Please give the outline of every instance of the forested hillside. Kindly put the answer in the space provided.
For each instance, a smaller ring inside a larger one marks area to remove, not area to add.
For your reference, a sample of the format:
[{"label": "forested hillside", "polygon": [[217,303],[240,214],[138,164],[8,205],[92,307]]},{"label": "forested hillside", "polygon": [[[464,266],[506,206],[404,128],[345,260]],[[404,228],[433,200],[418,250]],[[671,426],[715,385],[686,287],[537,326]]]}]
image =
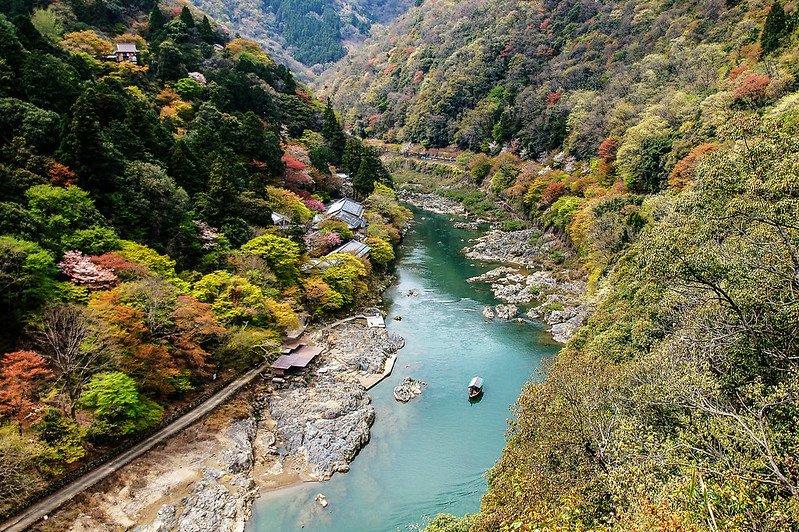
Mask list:
[{"label": "forested hillside", "polygon": [[289,65],[293,70],[310,79],[326,65],[345,56],[347,47],[361,41],[369,35],[373,24],[387,22],[408,9],[413,3],[409,0],[191,0],[194,5],[213,16],[237,32],[260,43],[279,60]]},{"label": "forested hillside", "polygon": [[[187,8],[164,11],[152,0],[113,2],[67,0],[28,2],[20,0],[0,6],[0,415],[0,514],[69,470],[151,427],[219,381],[276,357],[282,337],[303,315],[320,316],[353,306],[368,295],[369,286],[390,261],[409,213],[395,202],[388,175],[373,152],[345,134],[332,109],[312,98],[285,67],[276,64],[251,41],[232,39],[206,17],[193,14]],[[338,167],[353,174],[354,193],[366,200],[368,227],[363,237],[373,250],[371,260],[336,254],[323,270],[307,260],[327,253],[354,235],[343,222],[328,220],[311,232],[309,222],[329,198],[340,195],[341,180],[330,173]],[[116,43],[133,54],[117,57]],[[272,213],[280,213],[281,227],[274,227]]]},{"label": "forested hillside", "polygon": [[[799,527],[799,368],[797,294],[799,279],[799,175],[797,171],[797,9],[791,4],[752,1],[628,2],[466,0],[457,4],[431,1],[410,12],[325,77],[324,83],[352,131],[395,144],[392,165],[409,176],[438,175],[438,192],[460,199],[478,215],[497,203],[562,234],[575,245],[589,284],[593,316],[548,367],[544,381],[531,384],[522,392],[503,458],[491,472],[480,514],[463,518],[440,516],[430,530],[656,530],[790,530]],[[402,157],[406,154],[435,155],[442,145],[458,159],[452,163]]]},{"label": "forested hillside", "polygon": [[[740,108],[776,99],[788,89],[794,72],[791,57],[760,64],[760,30],[769,3],[714,0],[682,2],[639,2],[547,1],[522,4],[500,0],[469,0],[452,5],[446,2],[428,2],[406,14],[322,78],[325,86],[351,129],[390,140],[416,142],[435,147],[457,143],[462,149],[496,151],[515,140],[530,158],[562,146],[578,158],[593,157],[602,138],[621,135],[645,114],[661,116],[674,131],[690,119],[693,125],[680,133],[697,137],[707,134],[697,126],[724,120],[720,112],[734,103]],[[785,30],[782,25],[774,31],[778,42]],[[694,120],[701,113],[706,114],[703,121]]]}]

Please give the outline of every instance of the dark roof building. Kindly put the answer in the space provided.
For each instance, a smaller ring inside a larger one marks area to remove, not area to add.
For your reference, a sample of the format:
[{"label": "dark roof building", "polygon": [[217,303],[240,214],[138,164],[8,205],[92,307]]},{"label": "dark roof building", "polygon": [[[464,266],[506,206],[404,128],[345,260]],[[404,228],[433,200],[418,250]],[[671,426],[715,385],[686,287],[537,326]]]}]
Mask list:
[{"label": "dark roof building", "polygon": [[288,371],[294,368],[306,368],[310,362],[323,351],[323,348],[318,346],[310,346],[301,344],[294,349],[290,349],[288,354],[283,354],[272,364],[271,369],[275,375],[283,375]]},{"label": "dark roof building", "polygon": [[322,215],[319,215],[315,221],[317,224],[326,219],[337,219],[346,223],[350,229],[359,229],[366,226],[366,220],[363,218],[364,208],[362,204],[348,198],[343,198],[330,205]]},{"label": "dark roof building", "polygon": [[271,218],[274,225],[280,227],[287,227],[291,225],[291,220],[286,216],[282,214],[275,212],[271,212]]}]

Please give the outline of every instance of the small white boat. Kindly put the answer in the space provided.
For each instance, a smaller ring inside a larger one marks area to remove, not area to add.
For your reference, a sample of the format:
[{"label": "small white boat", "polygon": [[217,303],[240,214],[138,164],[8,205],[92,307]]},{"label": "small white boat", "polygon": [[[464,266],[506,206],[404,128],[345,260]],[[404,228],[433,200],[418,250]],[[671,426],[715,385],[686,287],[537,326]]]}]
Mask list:
[{"label": "small white boat", "polygon": [[471,381],[468,387],[468,393],[470,399],[476,398],[483,393],[483,380],[480,376],[475,376]]}]

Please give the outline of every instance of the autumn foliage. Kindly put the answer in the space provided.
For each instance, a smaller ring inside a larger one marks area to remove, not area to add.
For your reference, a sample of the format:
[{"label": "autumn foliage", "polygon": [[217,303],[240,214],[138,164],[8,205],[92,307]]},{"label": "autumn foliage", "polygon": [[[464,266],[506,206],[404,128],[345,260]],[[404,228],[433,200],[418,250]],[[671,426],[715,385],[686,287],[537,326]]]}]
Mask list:
[{"label": "autumn foliage", "polygon": [[668,181],[669,187],[673,190],[681,190],[694,181],[696,166],[702,157],[719,149],[719,145],[714,143],[706,143],[693,148],[690,153],[676,164],[669,176]]},{"label": "autumn foliage", "polygon": [[32,421],[38,398],[38,392],[42,389],[45,382],[53,376],[42,357],[32,351],[16,351],[3,355],[0,359],[0,416],[15,419],[20,422],[28,424]]}]

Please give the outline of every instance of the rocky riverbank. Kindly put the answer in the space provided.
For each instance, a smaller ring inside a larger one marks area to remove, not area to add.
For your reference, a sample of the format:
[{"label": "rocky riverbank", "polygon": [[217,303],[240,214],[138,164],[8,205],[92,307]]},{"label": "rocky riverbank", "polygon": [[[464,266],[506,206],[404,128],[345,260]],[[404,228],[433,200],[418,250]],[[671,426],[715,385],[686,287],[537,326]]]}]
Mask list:
[{"label": "rocky riverbank", "polygon": [[135,530],[139,532],[158,532],[167,531],[196,532],[210,530],[229,532],[242,532],[258,491],[252,477],[258,424],[251,416],[252,392],[247,392],[108,477],[82,494],[33,529],[44,531],[102,531]]},{"label": "rocky riverbank", "polygon": [[359,320],[312,332],[308,338],[325,348],[310,384],[297,386],[274,393],[268,399],[268,410],[275,421],[278,435],[288,454],[306,464],[310,478],[317,480],[327,480],[336,472],[345,472],[357,452],[369,441],[371,424],[374,420],[374,411],[364,383],[374,376],[381,375],[386,364],[404,344],[403,339],[382,328],[368,328]]},{"label": "rocky riverbank", "polygon": [[38,527],[41,531],[108,531],[126,529],[142,532],[199,532],[204,531],[243,532],[257,494],[302,482],[326,480],[336,472],[345,472],[358,451],[369,441],[375,411],[362,380],[379,375],[405,341],[383,329],[369,329],[359,320],[307,333],[307,340],[326,348],[304,375],[295,376],[278,390],[266,381],[241,395],[209,416],[123,468],[77,498]]},{"label": "rocky riverbank", "polygon": [[466,212],[462,204],[454,200],[435,194],[418,192],[406,190],[402,190],[398,192],[398,198],[402,201],[418,208],[439,214],[450,215],[464,215]]},{"label": "rocky riverbank", "polygon": [[473,283],[485,283],[489,285],[495,298],[504,303],[484,308],[483,315],[488,319],[515,319],[519,314],[519,306],[531,306],[525,315],[531,319],[540,319],[546,323],[555,341],[565,343],[583,322],[591,310],[584,300],[586,284],[581,273],[572,269],[564,268],[560,264],[571,258],[571,251],[554,235],[533,229],[508,232],[493,230],[476,240],[474,244],[464,250],[467,257],[488,262],[508,264],[467,280]]}]

